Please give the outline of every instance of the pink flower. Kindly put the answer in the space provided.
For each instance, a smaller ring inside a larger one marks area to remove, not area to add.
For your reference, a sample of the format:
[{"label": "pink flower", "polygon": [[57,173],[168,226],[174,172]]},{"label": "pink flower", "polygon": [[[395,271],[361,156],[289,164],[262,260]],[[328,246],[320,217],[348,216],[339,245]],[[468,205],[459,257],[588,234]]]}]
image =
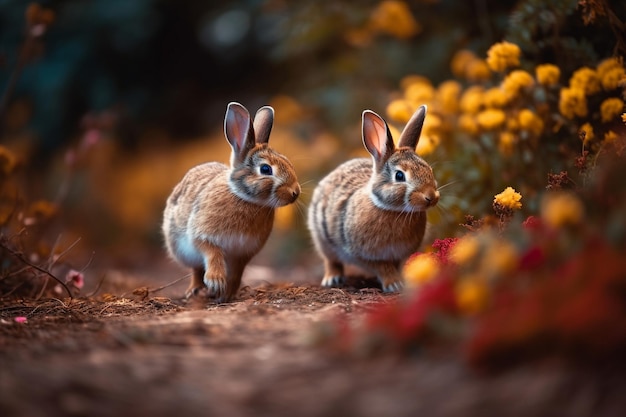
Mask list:
[{"label": "pink flower", "polygon": [[65,282],[65,283],[71,285],[76,288],[79,289],[83,287],[84,285],[84,276],[81,272],[71,269],[71,271],[70,269],[66,275]]},{"label": "pink flower", "polygon": [[14,318],[14,322],[22,324],[22,323],[26,323],[28,322],[27,317],[22,316],[18,316]]}]

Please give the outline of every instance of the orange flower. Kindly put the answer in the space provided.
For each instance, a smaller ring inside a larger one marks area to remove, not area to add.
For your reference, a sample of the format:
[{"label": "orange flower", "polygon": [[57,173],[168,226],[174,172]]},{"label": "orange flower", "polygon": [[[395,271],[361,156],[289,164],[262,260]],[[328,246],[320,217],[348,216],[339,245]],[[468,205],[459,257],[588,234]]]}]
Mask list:
[{"label": "orange flower", "polygon": [[515,44],[505,41],[498,43],[491,46],[487,53],[487,64],[492,71],[500,72],[510,68],[516,67],[520,65],[520,59],[521,49]]},{"label": "orange flower", "polygon": [[556,65],[548,64],[543,64],[537,66],[535,70],[537,79],[538,82],[543,85],[550,86],[558,84],[560,76],[560,69]]}]

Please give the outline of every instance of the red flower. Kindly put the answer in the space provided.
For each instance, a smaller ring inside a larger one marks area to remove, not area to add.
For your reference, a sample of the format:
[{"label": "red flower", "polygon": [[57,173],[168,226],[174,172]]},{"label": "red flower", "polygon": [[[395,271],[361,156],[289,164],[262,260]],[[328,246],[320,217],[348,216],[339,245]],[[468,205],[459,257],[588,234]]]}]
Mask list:
[{"label": "red flower", "polygon": [[458,238],[445,238],[443,239],[437,239],[433,242],[432,246],[436,251],[437,260],[438,259],[442,265],[447,265],[449,262],[449,253],[451,249],[456,243],[458,240]]}]

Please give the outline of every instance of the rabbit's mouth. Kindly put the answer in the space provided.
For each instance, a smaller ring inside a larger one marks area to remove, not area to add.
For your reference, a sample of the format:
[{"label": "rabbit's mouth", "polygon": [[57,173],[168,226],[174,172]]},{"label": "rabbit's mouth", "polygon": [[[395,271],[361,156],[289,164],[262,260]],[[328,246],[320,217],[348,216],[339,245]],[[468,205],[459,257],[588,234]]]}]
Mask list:
[{"label": "rabbit's mouth", "polygon": [[276,190],[276,203],[275,207],[279,207],[291,204],[295,202],[298,198],[301,192],[300,184],[296,183],[288,186],[286,185],[281,186],[280,188]]},{"label": "rabbit's mouth", "polygon": [[434,189],[421,192],[414,192],[410,197],[409,205],[417,210],[415,211],[424,211],[435,206],[438,202],[440,197],[440,192]]}]

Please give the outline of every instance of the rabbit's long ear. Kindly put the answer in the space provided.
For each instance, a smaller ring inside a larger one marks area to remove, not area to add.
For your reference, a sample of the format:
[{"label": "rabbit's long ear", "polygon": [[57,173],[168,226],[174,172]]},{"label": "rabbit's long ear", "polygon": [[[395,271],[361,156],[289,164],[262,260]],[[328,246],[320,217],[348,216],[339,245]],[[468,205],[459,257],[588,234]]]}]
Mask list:
[{"label": "rabbit's long ear", "polygon": [[377,114],[370,110],[365,110],[362,115],[362,137],[364,145],[373,158],[375,163],[376,167],[380,167],[385,163],[387,159],[395,150],[395,146],[389,129],[385,121]]},{"label": "rabbit's long ear", "polygon": [[419,141],[427,110],[427,106],[422,104],[416,111],[408,122],[403,130],[399,140],[399,147],[409,147],[415,150]]},{"label": "rabbit's long ear", "polygon": [[263,144],[268,143],[271,130],[273,125],[274,119],[274,109],[269,106],[264,106],[258,110],[254,118],[253,125],[256,139],[256,143]]},{"label": "rabbit's long ear", "polygon": [[231,146],[233,151],[232,156],[231,163],[239,162],[243,162],[249,149],[254,146],[254,133],[249,113],[244,106],[236,102],[232,102],[228,104],[224,124],[224,129],[226,138]]}]

